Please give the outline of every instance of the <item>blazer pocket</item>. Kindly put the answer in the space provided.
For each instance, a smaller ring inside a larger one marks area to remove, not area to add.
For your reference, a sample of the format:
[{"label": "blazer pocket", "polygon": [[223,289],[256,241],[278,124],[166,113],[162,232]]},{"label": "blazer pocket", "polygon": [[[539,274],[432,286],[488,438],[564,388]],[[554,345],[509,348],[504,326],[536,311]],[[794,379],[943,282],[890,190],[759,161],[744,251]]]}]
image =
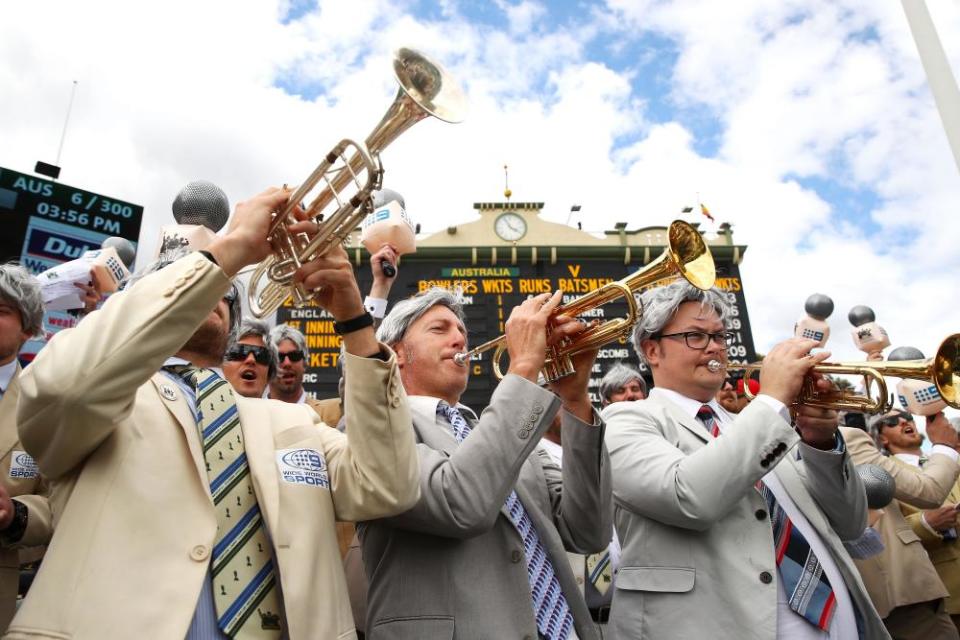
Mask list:
[{"label": "blazer pocket", "polygon": [[921,542],[920,538],[912,529],[906,528],[908,529],[899,529],[896,531],[897,535],[903,544],[909,544],[913,542]]},{"label": "blazer pocket", "polygon": [[371,640],[418,640],[422,639],[439,640],[453,639],[454,630],[454,619],[450,616],[418,616],[410,617],[384,619],[376,622],[366,635]]},{"label": "blazer pocket", "polygon": [[695,569],[679,567],[621,567],[615,578],[614,585],[619,589],[629,590],[677,593],[688,592],[693,589],[695,580]]}]

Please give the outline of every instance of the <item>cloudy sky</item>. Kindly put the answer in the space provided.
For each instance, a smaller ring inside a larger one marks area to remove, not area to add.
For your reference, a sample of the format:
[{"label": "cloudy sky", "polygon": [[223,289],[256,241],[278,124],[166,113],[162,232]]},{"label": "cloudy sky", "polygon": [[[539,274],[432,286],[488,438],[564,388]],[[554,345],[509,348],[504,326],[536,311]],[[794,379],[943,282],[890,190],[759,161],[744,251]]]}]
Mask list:
[{"label": "cloudy sky", "polygon": [[[635,227],[667,223],[699,196],[718,220],[732,223],[736,242],[750,246],[741,268],[757,347],[763,352],[790,332],[809,293],[826,292],[836,301],[831,346],[838,357],[860,359],[848,336],[847,311],[856,304],[870,304],[896,345],[914,344],[930,355],[943,336],[958,330],[960,254],[956,212],[960,181],[899,1],[803,0],[546,2],[502,0],[487,2],[378,0],[106,2],[8,2],[0,29],[0,166],[28,172],[38,159],[54,161],[73,79],[79,82],[61,163],[63,182],[144,205],[143,252],[152,253],[159,226],[170,222],[169,202],[184,183],[201,177],[221,185],[234,203],[272,184],[298,182],[340,137],[365,138],[397,91],[389,69],[391,50],[404,45],[420,48],[443,62],[469,94],[470,118],[457,127],[432,120],[419,124],[385,152],[386,184],[404,193],[408,209],[427,232],[474,219],[473,201],[500,199],[503,163],[509,163],[514,199],[545,201],[544,217],[563,223],[573,202],[582,205],[583,229],[601,231],[622,220]],[[928,4],[954,70],[960,65],[960,8],[954,0],[929,0]]]}]

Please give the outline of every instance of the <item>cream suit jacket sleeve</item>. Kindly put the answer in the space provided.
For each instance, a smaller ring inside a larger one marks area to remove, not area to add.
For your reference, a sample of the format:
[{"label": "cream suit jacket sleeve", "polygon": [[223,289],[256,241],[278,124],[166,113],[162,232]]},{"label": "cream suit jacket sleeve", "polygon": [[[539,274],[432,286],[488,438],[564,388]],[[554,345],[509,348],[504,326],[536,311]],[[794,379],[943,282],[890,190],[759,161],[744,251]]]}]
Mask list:
[{"label": "cream suit jacket sleeve", "polygon": [[[128,290],[111,297],[100,310],[94,311],[74,328],[60,331],[38,355],[21,377],[22,398],[18,412],[18,426],[22,442],[48,478],[54,480],[72,470],[97,448],[132,411],[138,388],[150,380],[166,359],[178,351],[216,306],[229,289],[230,281],[220,269],[200,254],[191,254],[160,271],[146,277]],[[205,286],[194,286],[198,280]]]},{"label": "cream suit jacket sleeve", "polygon": [[960,473],[960,466],[946,455],[933,454],[922,470],[902,463],[894,458],[883,455],[868,434],[860,429],[841,426],[840,430],[846,442],[849,454],[857,465],[874,464],[888,471],[894,478],[896,484],[895,499],[920,508],[933,509],[941,505],[953,487]]}]

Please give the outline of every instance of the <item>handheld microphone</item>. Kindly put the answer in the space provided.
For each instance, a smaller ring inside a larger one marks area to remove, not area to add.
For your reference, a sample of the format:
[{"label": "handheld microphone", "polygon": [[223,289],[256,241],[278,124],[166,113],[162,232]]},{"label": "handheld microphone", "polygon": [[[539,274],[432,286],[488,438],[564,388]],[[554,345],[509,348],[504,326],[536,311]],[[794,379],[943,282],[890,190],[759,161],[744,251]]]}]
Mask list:
[{"label": "handheld microphone", "polygon": [[195,250],[201,250],[210,244],[215,237],[215,233],[225,225],[229,217],[229,201],[222,189],[210,182],[200,180],[188,183],[177,195],[172,204],[172,213],[177,224],[163,226],[156,258],[170,251],[185,247]]},{"label": "handheld microphone", "polygon": [[891,474],[881,467],[873,464],[856,465],[856,471],[865,486],[868,508],[873,509],[879,509],[885,507],[891,503],[894,497],[896,489],[895,480]]},{"label": "handheld microphone", "polygon": [[136,256],[136,251],[132,243],[125,238],[117,236],[109,237],[103,241],[100,248],[114,248],[119,258],[129,270],[132,267]]},{"label": "handheld microphone", "polygon": [[[931,416],[945,409],[947,405],[936,386],[930,381],[911,379],[902,379],[897,385],[897,396],[902,407],[913,415]],[[906,346],[894,349],[888,357],[888,361],[898,361],[923,359],[924,355],[920,350],[913,347]]]},{"label": "handheld microphone", "polygon": [[[372,255],[386,244],[393,246],[399,255],[416,252],[415,226],[405,211],[403,196],[391,189],[381,189],[373,193],[372,199],[373,211],[362,221],[361,242]],[[385,275],[391,278],[396,275],[396,266],[384,258],[380,265]]]},{"label": "handheld microphone", "polygon": [[213,183],[202,180],[196,180],[189,183],[181,189],[172,204],[173,216],[177,223],[183,225],[201,225],[216,233],[225,225],[229,217],[230,211],[229,201],[223,190]]},{"label": "handheld microphone", "polygon": [[852,308],[847,316],[853,327],[851,334],[855,346],[869,355],[877,354],[890,345],[889,339],[885,330],[875,322],[875,315],[872,309],[864,305],[859,305]]},{"label": "handheld microphone", "polygon": [[834,309],[834,304],[831,298],[823,294],[815,293],[807,298],[804,307],[807,315],[797,321],[794,332],[796,337],[818,341],[816,347],[824,347],[829,337],[830,331],[829,326],[825,320],[831,315]]}]

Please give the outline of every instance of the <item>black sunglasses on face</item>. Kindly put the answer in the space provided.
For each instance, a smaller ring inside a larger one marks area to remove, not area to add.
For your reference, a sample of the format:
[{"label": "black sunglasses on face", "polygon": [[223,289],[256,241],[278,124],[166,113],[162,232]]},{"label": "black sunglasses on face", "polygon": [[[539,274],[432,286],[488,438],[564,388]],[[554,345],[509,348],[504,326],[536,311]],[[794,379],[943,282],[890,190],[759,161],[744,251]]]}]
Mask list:
[{"label": "black sunglasses on face", "polygon": [[914,421],[912,415],[904,412],[899,412],[896,414],[879,419],[876,423],[878,428],[891,427],[897,426],[901,419],[911,423]]},{"label": "black sunglasses on face", "polygon": [[282,364],[285,358],[289,358],[290,362],[294,363],[300,361],[304,359],[304,355],[303,351],[299,350],[295,350],[288,352],[284,353],[284,352],[279,353],[279,360]]},{"label": "black sunglasses on face", "polygon": [[229,361],[241,361],[246,360],[249,354],[253,353],[256,363],[263,365],[270,365],[270,355],[269,350],[265,347],[253,345],[241,344],[237,344],[226,352],[225,359]]}]

